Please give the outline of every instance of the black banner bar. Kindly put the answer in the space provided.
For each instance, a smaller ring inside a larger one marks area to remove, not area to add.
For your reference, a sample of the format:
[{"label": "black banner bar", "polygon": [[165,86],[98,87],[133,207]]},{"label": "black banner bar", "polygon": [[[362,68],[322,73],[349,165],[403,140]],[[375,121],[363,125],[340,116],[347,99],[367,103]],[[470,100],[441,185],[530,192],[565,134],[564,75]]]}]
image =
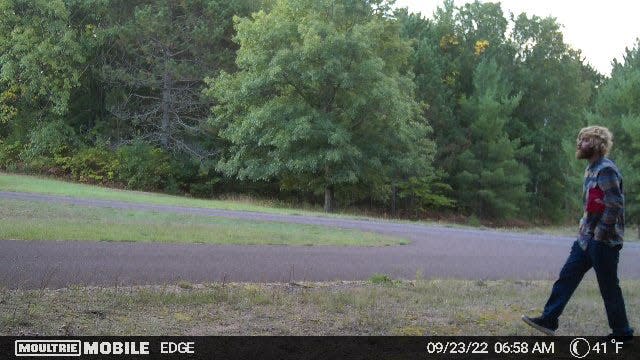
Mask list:
[{"label": "black banner bar", "polygon": [[0,337],[0,359],[20,359],[44,357],[51,359],[83,359],[87,358],[110,359],[204,359],[208,360],[239,359],[276,359],[280,360],[317,359],[390,359],[399,360],[408,359],[556,359],[640,359],[640,345],[637,340],[624,343],[617,340],[598,337],[392,337],[385,336],[311,337],[276,336],[258,337],[241,336],[235,337],[84,337]]}]

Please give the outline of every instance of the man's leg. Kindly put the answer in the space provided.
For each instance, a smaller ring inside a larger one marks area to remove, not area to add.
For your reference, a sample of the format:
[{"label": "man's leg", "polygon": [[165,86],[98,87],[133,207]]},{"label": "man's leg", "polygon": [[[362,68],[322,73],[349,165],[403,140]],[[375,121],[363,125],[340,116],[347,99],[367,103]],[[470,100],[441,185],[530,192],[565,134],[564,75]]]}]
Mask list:
[{"label": "man's leg", "polygon": [[589,246],[588,250],[591,257],[602,297],[604,302],[610,328],[615,336],[626,336],[633,335],[633,330],[629,326],[624,301],[617,274],[618,270],[619,254],[619,248],[613,248],[606,244],[596,241],[592,241]]},{"label": "man's leg", "polygon": [[582,250],[577,241],[573,245],[570,254],[561,271],[557,280],[554,284],[549,298],[545,306],[542,316],[545,320],[555,328],[557,328],[557,321],[575,290],[580,283],[584,275],[591,267],[591,262],[590,258],[586,252]]}]

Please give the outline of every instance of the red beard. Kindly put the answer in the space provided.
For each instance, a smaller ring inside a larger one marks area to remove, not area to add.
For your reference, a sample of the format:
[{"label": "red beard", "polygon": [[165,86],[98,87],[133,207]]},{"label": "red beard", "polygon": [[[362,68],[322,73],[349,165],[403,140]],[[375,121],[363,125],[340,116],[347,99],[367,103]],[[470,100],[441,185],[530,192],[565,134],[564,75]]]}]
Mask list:
[{"label": "red beard", "polygon": [[594,155],[595,151],[593,147],[591,147],[585,150],[579,149],[576,150],[576,158],[579,159],[589,159]]}]

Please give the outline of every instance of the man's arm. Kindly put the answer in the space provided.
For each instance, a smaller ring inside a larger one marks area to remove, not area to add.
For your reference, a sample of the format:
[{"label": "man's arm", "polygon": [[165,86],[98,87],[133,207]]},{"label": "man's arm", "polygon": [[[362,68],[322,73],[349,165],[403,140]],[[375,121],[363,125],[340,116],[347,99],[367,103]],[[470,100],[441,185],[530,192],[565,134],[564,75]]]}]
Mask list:
[{"label": "man's arm", "polygon": [[615,231],[615,225],[620,214],[624,209],[624,202],[621,188],[620,187],[620,180],[616,172],[611,168],[603,168],[597,176],[597,185],[604,193],[604,211],[596,227],[594,234],[594,238],[597,240],[607,240]]}]

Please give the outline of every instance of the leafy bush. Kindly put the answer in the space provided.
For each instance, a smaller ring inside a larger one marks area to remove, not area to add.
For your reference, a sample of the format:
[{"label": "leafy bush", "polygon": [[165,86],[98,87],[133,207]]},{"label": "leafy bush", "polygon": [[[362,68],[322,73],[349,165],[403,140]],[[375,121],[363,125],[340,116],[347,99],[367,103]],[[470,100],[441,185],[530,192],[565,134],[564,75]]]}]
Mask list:
[{"label": "leafy bush", "polygon": [[443,174],[436,173],[420,177],[411,177],[406,181],[399,184],[399,197],[404,198],[414,196],[418,201],[417,205],[420,210],[424,211],[428,209],[445,209],[455,207],[455,201],[445,195],[452,192],[452,188],[447,184],[442,181]]},{"label": "leafy bush", "polygon": [[370,282],[373,284],[393,284],[393,280],[389,275],[385,274],[374,273],[369,279],[369,283]]},{"label": "leafy bush", "polygon": [[469,217],[467,220],[467,224],[474,227],[478,227],[482,226],[482,224],[479,218],[474,214],[470,216]]},{"label": "leafy bush", "polygon": [[78,139],[73,128],[72,128],[60,120],[54,120],[40,128],[34,129],[29,136],[29,141],[19,156],[22,161],[24,161],[27,170],[38,171],[51,171],[51,168],[59,166],[65,162],[64,158],[70,156],[78,146]]},{"label": "leafy bush", "polygon": [[[211,198],[219,189],[222,179],[216,171],[214,162],[207,161],[201,162],[193,159],[189,161],[182,161],[183,164],[189,164],[189,166],[185,168],[178,165],[174,167],[174,172],[176,172],[176,176],[183,185],[182,185],[185,191],[196,197],[205,198]],[[187,174],[186,169],[189,169],[190,178],[188,179],[184,176]]]},{"label": "leafy bush", "polygon": [[20,161],[19,156],[23,149],[23,144],[18,141],[6,143],[0,140],[0,168],[5,170],[9,169],[13,169],[17,166]]},{"label": "leafy bush", "polygon": [[194,183],[190,184],[189,193],[195,197],[206,198],[210,198],[214,195],[216,187],[220,182],[222,178],[216,177],[209,179],[202,182]]},{"label": "leafy bush", "polygon": [[114,153],[104,146],[98,146],[82,149],[71,157],[64,158],[63,169],[72,175],[74,180],[87,183],[105,183],[114,181],[119,164]]},{"label": "leafy bush", "polygon": [[127,188],[131,189],[146,190],[158,190],[163,189],[170,183],[172,174],[170,162],[170,157],[162,150],[149,144],[141,142],[136,142],[132,144],[120,147],[115,154],[118,162],[117,175],[117,179],[125,184]]},{"label": "leafy bush", "polygon": [[186,155],[179,155],[176,157],[172,157],[170,161],[171,174],[171,178],[165,187],[165,191],[176,194],[179,193],[185,193],[190,192],[190,185],[199,181],[199,170],[200,166],[199,162]]}]

